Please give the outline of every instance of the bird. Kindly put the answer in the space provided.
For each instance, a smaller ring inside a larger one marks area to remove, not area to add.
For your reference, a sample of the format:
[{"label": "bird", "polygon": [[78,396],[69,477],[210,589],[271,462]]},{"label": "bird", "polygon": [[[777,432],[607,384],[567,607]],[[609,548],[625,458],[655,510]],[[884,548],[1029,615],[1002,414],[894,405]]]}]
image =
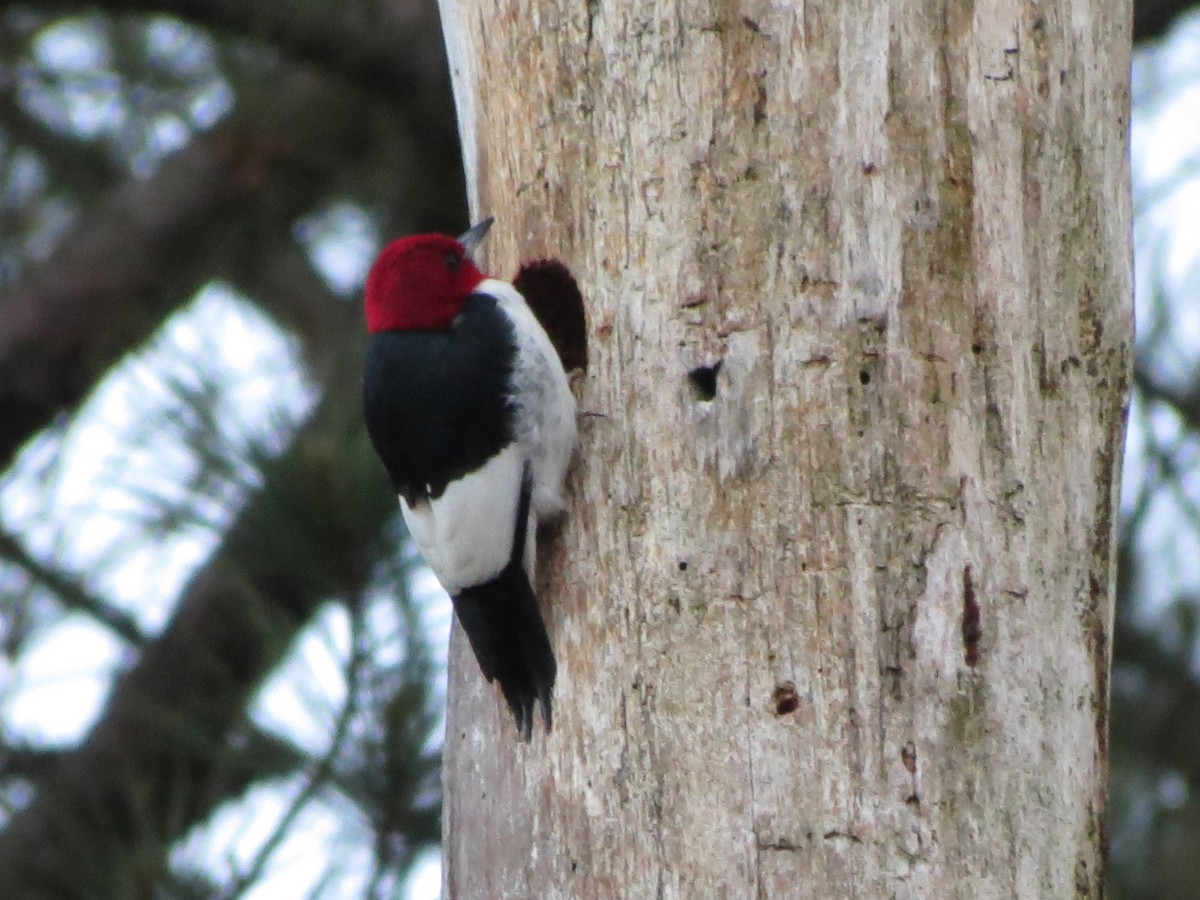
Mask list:
[{"label": "bird", "polygon": [[[418,234],[391,241],[378,255],[368,273],[363,296],[368,337],[364,368],[363,407],[368,435],[389,476],[410,536],[449,596],[486,681],[496,681],[524,740],[530,740],[536,705],[549,733],[557,662],[534,590],[537,524],[561,517],[567,508],[564,483],[577,441],[575,401],[562,359],[520,291],[512,284],[483,273],[473,255],[495,220],[488,217],[457,238],[441,234]],[[582,309],[578,287],[566,267],[556,261],[541,261],[529,281],[542,297],[559,286],[565,301]]]}]

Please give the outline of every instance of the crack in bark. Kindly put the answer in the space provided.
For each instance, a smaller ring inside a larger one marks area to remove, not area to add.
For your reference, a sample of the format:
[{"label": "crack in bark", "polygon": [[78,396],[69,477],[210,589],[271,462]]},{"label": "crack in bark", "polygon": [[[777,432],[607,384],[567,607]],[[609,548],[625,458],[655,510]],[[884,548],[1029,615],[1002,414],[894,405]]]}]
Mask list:
[{"label": "crack in bark", "polygon": [[967,564],[963,569],[962,617],[961,628],[964,660],[967,665],[973,668],[979,663],[979,644],[982,636],[981,613],[972,576],[971,566]]}]

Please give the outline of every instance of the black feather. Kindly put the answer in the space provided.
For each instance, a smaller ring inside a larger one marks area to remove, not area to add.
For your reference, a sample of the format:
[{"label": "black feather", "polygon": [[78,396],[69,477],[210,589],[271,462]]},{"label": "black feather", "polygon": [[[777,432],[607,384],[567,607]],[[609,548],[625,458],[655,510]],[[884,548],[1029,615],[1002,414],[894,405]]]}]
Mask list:
[{"label": "black feather", "polygon": [[368,345],[364,375],[364,411],[368,434],[397,491],[412,506],[421,499],[439,497],[449,483],[478,469],[513,440],[513,408],[509,398],[512,364],[517,352],[513,325],[491,296],[472,294],[452,326],[446,330],[390,331],[373,334]]},{"label": "black feather", "polygon": [[552,725],[551,700],[556,674],[556,663],[545,624],[538,607],[534,591],[522,563],[525,547],[532,478],[527,464],[522,484],[516,519],[513,546],[509,562],[497,577],[486,583],[464,589],[451,598],[457,615],[482,670],[489,682],[496,680],[515,718],[518,729],[527,740],[531,737],[535,702],[540,705],[547,731]]}]

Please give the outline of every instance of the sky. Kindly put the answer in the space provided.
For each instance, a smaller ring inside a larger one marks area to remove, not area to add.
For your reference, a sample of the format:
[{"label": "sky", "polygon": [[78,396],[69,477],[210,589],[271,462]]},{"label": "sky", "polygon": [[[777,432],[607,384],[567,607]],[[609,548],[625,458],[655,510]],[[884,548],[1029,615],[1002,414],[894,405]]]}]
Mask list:
[{"label": "sky", "polygon": [[[1200,367],[1200,305],[1196,301],[1196,285],[1200,283],[1200,171],[1200,11],[1182,19],[1163,42],[1135,51],[1132,75],[1134,110],[1131,135],[1131,155],[1135,203],[1135,303],[1138,351],[1154,376],[1169,386],[1185,387]],[[1145,625],[1164,614],[1171,601],[1184,594],[1200,595],[1200,533],[1194,507],[1200,503],[1200,479],[1189,473],[1179,481],[1182,494],[1167,490],[1154,491],[1139,539],[1143,565],[1137,613]],[[1200,461],[1200,449],[1173,411],[1162,405],[1148,406],[1135,398],[1130,414],[1123,479],[1123,510],[1128,513],[1154,469],[1147,451],[1152,444],[1181,451],[1179,459]]]}]

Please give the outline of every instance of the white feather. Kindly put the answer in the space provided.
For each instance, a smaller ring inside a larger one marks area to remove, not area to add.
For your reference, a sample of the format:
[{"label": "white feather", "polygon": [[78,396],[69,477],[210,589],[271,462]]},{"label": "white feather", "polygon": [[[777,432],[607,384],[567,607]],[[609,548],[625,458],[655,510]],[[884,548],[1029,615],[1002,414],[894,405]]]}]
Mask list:
[{"label": "white feather", "polygon": [[532,468],[533,478],[532,510],[538,522],[562,513],[566,507],[563,491],[563,484],[577,438],[575,401],[560,360],[548,336],[521,295],[511,284],[495,279],[486,279],[475,290],[492,295],[513,324],[518,344],[518,355],[512,383],[512,399],[516,407],[516,439]]},{"label": "white feather", "polygon": [[501,572],[511,557],[517,508],[524,461],[519,446],[513,443],[493,457],[481,468],[449,484],[439,498],[429,501],[419,501],[411,508],[401,496],[400,501],[403,518],[413,539],[425,560],[448,593],[453,595],[465,588],[490,581]]}]

